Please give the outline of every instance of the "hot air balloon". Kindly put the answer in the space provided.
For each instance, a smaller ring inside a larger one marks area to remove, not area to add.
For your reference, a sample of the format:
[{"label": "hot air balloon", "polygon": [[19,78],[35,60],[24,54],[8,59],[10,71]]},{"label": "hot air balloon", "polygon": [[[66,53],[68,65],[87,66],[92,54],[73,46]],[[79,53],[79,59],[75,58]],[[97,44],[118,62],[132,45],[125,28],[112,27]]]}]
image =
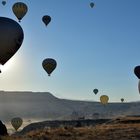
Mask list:
[{"label": "hot air balloon", "polygon": [[139,78],[137,79],[140,79],[140,66],[136,66],[134,69],[134,71],[135,75]]},{"label": "hot air balloon", "polygon": [[26,4],[21,2],[18,2],[14,4],[12,8],[13,12],[18,19],[20,23],[21,20],[26,14],[28,10],[28,8]]},{"label": "hot air balloon", "polygon": [[51,17],[47,15],[46,15],[42,17],[42,21],[44,22],[46,26],[50,23],[51,19]]},{"label": "hot air balloon", "polygon": [[3,65],[17,52],[21,45],[23,41],[24,35],[24,33],[20,25],[15,21],[9,18],[4,17],[0,17],[0,64]]},{"label": "hot air balloon", "polygon": [[100,102],[104,105],[106,105],[108,103],[109,99],[110,98],[106,95],[102,95],[101,97],[100,95]]},{"label": "hot air balloon", "polygon": [[50,58],[46,58],[48,59],[44,59],[42,63],[42,65],[44,69],[48,74],[49,77],[52,72],[53,72],[57,65],[57,63],[54,59]]},{"label": "hot air balloon", "polygon": [[13,126],[16,131],[20,128],[23,122],[22,118],[18,117],[14,118],[11,120],[12,127]]},{"label": "hot air balloon", "polygon": [[92,1],[90,4],[91,9],[92,8],[94,7],[94,3]]},{"label": "hot air balloon", "polygon": [[140,94],[140,79],[138,82],[138,90]]},{"label": "hot air balloon", "polygon": [[124,102],[124,98],[121,98],[121,102]]},{"label": "hot air balloon", "polygon": [[2,5],[6,5],[6,1],[4,0],[2,1]]},{"label": "hot air balloon", "polygon": [[93,91],[95,95],[98,93],[98,89],[94,89]]}]

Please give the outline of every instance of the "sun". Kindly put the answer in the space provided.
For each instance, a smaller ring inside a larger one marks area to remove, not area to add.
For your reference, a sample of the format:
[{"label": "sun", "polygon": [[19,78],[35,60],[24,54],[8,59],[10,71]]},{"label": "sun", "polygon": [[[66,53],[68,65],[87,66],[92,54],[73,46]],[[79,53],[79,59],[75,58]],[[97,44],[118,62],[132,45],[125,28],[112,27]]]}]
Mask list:
[{"label": "sun", "polygon": [[17,60],[16,61],[14,56],[13,58],[11,58],[8,62],[3,65],[0,65],[0,69],[2,73],[7,71],[13,67],[14,67],[15,63]]}]

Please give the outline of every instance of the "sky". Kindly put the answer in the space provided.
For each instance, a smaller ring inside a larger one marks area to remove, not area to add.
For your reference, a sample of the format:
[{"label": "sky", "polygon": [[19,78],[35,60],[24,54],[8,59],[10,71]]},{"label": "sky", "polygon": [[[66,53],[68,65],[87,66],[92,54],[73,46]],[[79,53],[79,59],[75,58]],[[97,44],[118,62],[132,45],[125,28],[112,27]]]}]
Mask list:
[{"label": "sky", "polygon": [[[31,0],[33,1],[25,0],[20,1],[26,3],[28,7],[28,12],[22,20],[20,24],[24,31],[24,40],[19,50],[4,66],[1,66],[2,72],[0,75],[0,90],[11,91],[21,91],[50,92],[54,95],[60,98],[79,100],[99,101],[99,97],[102,95],[108,95],[110,99],[110,102],[120,102],[120,98],[124,98],[126,102],[133,101],[139,101],[140,97],[137,86],[138,86],[138,79],[134,74],[134,67],[140,64],[140,7],[139,9],[140,0],[76,0]],[[17,0],[7,0],[6,6],[0,5],[0,16],[10,18],[18,22],[18,21],[12,11],[12,6]],[[57,62],[57,67],[49,78],[42,66],[42,61],[46,58],[54,58]],[[42,21],[42,16],[49,15],[52,19],[47,28]],[[93,92],[94,87],[100,90],[96,96],[95,96]],[[94,2],[95,6],[92,8],[89,6],[90,2]]]}]

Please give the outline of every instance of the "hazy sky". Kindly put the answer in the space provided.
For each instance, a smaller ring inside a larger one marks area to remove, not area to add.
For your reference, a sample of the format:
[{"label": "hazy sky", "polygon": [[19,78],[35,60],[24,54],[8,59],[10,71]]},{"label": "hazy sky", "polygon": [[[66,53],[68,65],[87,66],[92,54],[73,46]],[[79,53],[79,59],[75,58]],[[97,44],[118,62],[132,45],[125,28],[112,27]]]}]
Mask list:
[{"label": "hazy sky", "polygon": [[[90,0],[21,0],[28,5],[28,12],[20,24],[23,28],[25,37],[22,45],[18,52],[3,66],[1,68],[3,72],[0,76],[0,89],[9,91],[13,90],[22,91],[43,91],[50,92],[56,96],[62,98],[98,101],[101,94],[105,94],[109,96],[111,101],[120,101],[120,98],[124,98],[128,101],[135,101],[140,100],[140,97],[137,89],[138,81],[137,77],[134,75],[133,70],[135,66],[140,64],[140,0],[94,0],[95,5],[94,9],[89,7]],[[49,57],[54,58],[57,62],[57,67],[49,78],[47,74],[42,67],[42,60]],[[12,6],[17,0],[7,0],[6,6],[0,5],[0,16],[8,17],[17,20],[12,11]],[[46,28],[42,20],[42,16],[50,14],[52,20]],[[99,93],[95,96],[92,91],[95,87],[99,89]]]}]

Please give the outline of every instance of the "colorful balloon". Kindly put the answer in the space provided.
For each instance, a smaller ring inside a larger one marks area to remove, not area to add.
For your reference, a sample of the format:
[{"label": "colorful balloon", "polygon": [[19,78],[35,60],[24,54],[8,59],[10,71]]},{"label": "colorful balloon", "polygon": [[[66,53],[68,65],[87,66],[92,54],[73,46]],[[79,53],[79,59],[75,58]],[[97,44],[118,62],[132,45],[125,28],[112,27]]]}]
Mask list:
[{"label": "colorful balloon", "polygon": [[50,23],[51,19],[51,17],[47,15],[46,15],[42,17],[42,20],[46,26]]},{"label": "colorful balloon", "polygon": [[4,17],[0,17],[0,64],[3,65],[16,53],[22,44],[24,37],[24,33],[22,27],[15,21],[9,18]]},{"label": "colorful balloon", "polygon": [[53,72],[57,65],[57,62],[55,60],[51,58],[46,58],[48,59],[43,60],[42,65],[44,69],[48,74],[49,77],[52,72]]},{"label": "colorful balloon", "polygon": [[134,71],[135,75],[139,78],[137,79],[140,79],[140,66],[136,66],[134,69]]},{"label": "colorful balloon", "polygon": [[22,118],[18,117],[14,118],[11,120],[12,127],[13,126],[16,131],[20,128],[23,122]]},{"label": "colorful balloon", "polygon": [[108,103],[109,99],[110,98],[106,95],[102,95],[101,97],[100,95],[100,102],[104,105],[106,105]]},{"label": "colorful balloon", "polygon": [[18,2],[14,4],[12,8],[13,12],[18,19],[20,23],[21,20],[26,14],[28,10],[28,8],[26,4],[21,2]]}]

